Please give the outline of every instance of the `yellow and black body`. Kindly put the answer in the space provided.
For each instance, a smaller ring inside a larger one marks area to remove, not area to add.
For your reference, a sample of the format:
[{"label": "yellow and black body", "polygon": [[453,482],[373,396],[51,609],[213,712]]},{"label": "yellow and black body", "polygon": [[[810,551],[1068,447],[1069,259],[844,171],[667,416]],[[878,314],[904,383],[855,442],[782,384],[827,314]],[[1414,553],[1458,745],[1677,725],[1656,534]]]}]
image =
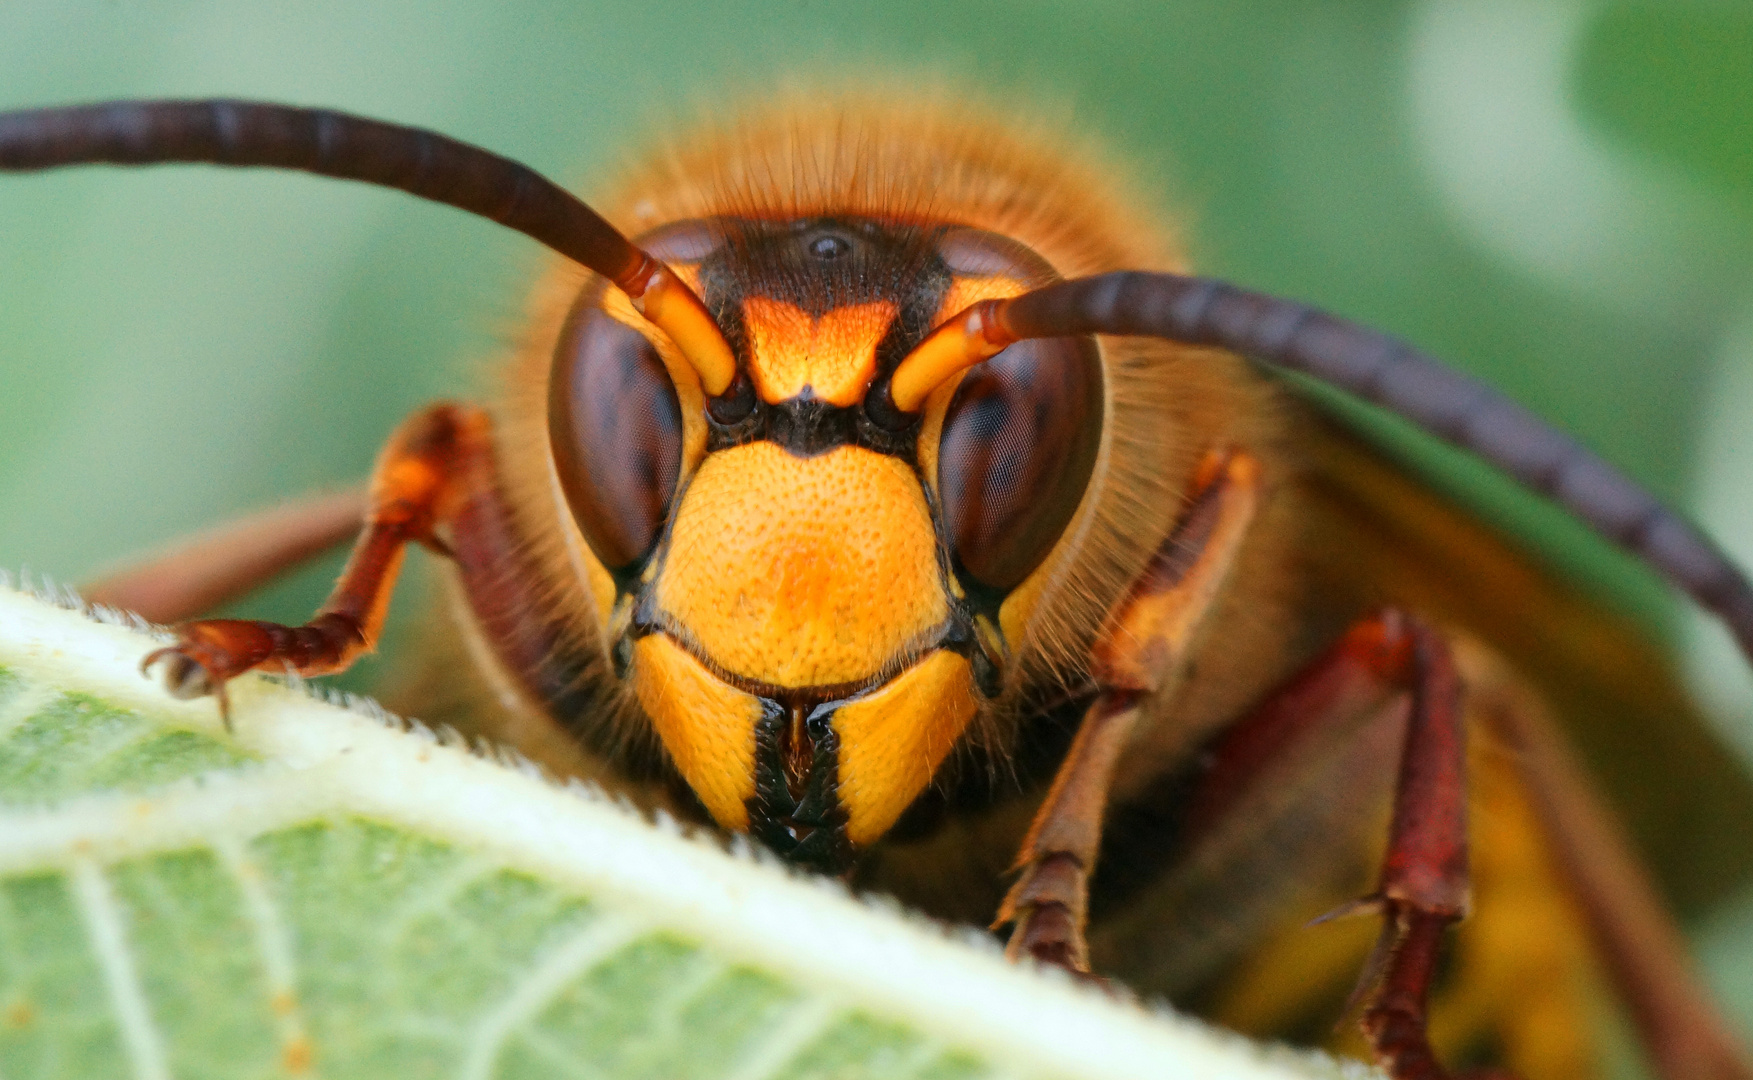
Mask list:
[{"label": "yellow and black body", "polygon": [[[559,715],[506,668],[488,669],[528,710],[511,725],[560,768],[601,777],[643,752],[685,780],[644,789],[793,858],[952,919],[986,922],[1004,893],[1009,867],[1091,691],[1089,658],[1113,610],[1185,509],[1203,455],[1213,447],[1245,448],[1262,466],[1262,506],[1180,681],[1153,699],[1118,771],[1091,906],[1091,965],[1142,990],[1190,995],[1266,1030],[1329,1025],[1368,942],[1342,926],[1289,932],[1366,883],[1381,839],[1397,744],[1381,718],[1362,719],[1346,744],[1318,746],[1204,867],[1177,866],[1176,802],[1201,747],[1367,612],[1386,603],[1417,611],[1465,639],[1471,670],[1536,692],[1631,792],[1631,820],[1667,875],[1680,901],[1695,905],[1747,876],[1753,856],[1731,838],[1753,826],[1747,782],[1716,745],[1662,657],[1637,634],[1327,419],[1287,384],[1224,352],[1129,337],[1033,341],[936,389],[901,440],[872,421],[864,399],[928,331],[976,300],[1117,269],[1184,270],[1172,233],[1118,187],[1109,164],[992,121],[934,106],[841,102],[787,107],[683,138],[628,178],[609,216],[699,291],[738,353],[738,406],[717,416],[687,362],[618,296],[563,266],[537,291],[528,335],[494,394],[506,493],[579,673],[602,690],[585,716]],[[1492,1049],[1535,1075],[1574,1075],[1535,1064],[1587,1058],[1587,1011],[1600,974],[1536,830],[1508,830],[1476,855],[1476,916],[1461,932],[1460,987],[1438,1030],[1453,1051]],[[1485,819],[1528,814],[1491,749],[1474,752],[1497,794]],[[1271,933],[1291,933],[1263,974],[1224,977]],[[615,456],[660,478],[629,495],[602,482]],[[1639,771],[1656,760],[1693,783],[1657,781]],[[1318,974],[1278,961],[1313,952]]]},{"label": "yellow and black body", "polygon": [[[1117,271],[1185,272],[1175,237],[1097,156],[960,105],[846,98],[789,103],[678,137],[628,176],[599,219],[509,172],[505,199],[399,168],[391,185],[495,217],[570,254],[534,289],[527,328],[478,405],[439,405],[408,422],[381,458],[354,558],[330,602],[307,627],[203,619],[164,658],[173,691],[206,694],[251,666],[319,672],[343,667],[373,642],[406,543],[448,554],[453,628],[413,663],[419,714],[507,739],[557,772],[587,777],[711,827],[750,834],[784,858],[958,922],[1017,917],[1044,895],[1010,887],[1012,870],[1076,863],[1072,962],[1148,993],[1165,993],[1254,1031],[1323,1038],[1374,933],[1303,922],[1370,887],[1426,681],[1360,691],[1231,789],[1212,793],[1233,736],[1358,626],[1395,627],[1404,611],[1451,643],[1473,780],[1471,905],[1430,1015],[1444,1057],[1510,1066],[1530,1079],[1591,1074],[1591,1011],[1607,982],[1628,990],[1633,1009],[1692,1008],[1690,992],[1641,994],[1679,955],[1626,959],[1600,927],[1669,933],[1635,871],[1609,888],[1579,854],[1624,848],[1610,832],[1576,843],[1564,822],[1598,826],[1576,784],[1520,765],[1563,758],[1549,732],[1566,729],[1602,778],[1672,903],[1688,911],[1753,873],[1753,787],[1712,739],[1659,652],[1634,630],[1327,418],[1284,380],[1225,350],[1135,335],[1016,332],[997,303]],[[325,114],[221,104],[162,122],[175,159],[278,165],[371,180],[394,142],[393,128]],[[141,117],[69,110],[0,127],[0,164],[139,159]],[[428,140],[418,160],[435,175],[474,151]],[[1087,848],[1050,846],[1064,820],[1092,829]],[[1665,1013],[1644,1030],[1715,1030]],[[1389,1053],[1397,1077],[1438,1076]],[[1106,744],[1091,730],[1124,715]],[[1436,928],[1469,908],[1461,894]]]}]

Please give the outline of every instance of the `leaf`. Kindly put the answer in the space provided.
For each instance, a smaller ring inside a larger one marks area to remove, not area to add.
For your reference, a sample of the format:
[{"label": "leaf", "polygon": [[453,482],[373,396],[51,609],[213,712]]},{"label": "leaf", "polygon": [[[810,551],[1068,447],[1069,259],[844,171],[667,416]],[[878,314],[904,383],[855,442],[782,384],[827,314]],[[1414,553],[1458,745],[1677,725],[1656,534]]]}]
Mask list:
[{"label": "leaf", "polygon": [[983,936],[953,933],[753,856],[645,819],[577,785],[559,786],[511,754],[470,748],[355,699],[344,708],[261,678],[234,682],[235,736],[222,731],[212,701],[174,702],[136,669],[156,638],[117,614],[71,609],[0,585],[0,1075],[7,1080],[176,1077],[735,1078],[1211,1077],[1364,1076],[1362,1067],[1246,1043],[1237,1037],[1006,963]]}]

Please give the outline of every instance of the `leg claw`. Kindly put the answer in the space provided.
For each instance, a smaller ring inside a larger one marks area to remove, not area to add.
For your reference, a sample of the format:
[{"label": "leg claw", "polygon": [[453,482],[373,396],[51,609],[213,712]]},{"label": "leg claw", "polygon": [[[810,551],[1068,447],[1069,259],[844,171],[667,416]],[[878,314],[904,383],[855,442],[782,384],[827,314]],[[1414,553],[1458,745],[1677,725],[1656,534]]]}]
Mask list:
[{"label": "leg claw", "polygon": [[180,645],[159,649],[147,655],[140,664],[141,675],[150,677],[150,668],[163,662],[163,680],[167,693],[180,700],[189,700],[211,694],[217,698],[222,723],[228,733],[232,731],[229,702],[224,680],[217,677],[209,666],[191,655]]}]

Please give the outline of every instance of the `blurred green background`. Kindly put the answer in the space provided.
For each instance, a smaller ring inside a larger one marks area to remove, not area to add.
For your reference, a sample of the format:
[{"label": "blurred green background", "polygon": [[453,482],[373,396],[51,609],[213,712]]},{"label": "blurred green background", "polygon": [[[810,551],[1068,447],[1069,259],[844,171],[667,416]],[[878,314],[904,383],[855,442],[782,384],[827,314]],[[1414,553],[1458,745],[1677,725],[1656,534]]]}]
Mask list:
[{"label": "blurred green background", "polygon": [[[1411,2],[960,2],[606,4],[575,0],[430,0],[417,4],[301,0],[271,5],[192,0],[0,0],[0,108],[126,96],[240,95],[330,105],[441,129],[590,188],[657,119],[806,75],[825,78],[898,68],[957,77],[996,96],[1066,105],[1072,124],[1108,139],[1187,224],[1200,269],[1325,306],[1401,334],[1514,395],[1704,521],[1753,565],[1753,4],[1434,0]],[[26,565],[66,581],[244,508],[362,475],[384,435],[414,406],[457,390],[512,329],[538,251],[520,236],[401,196],[297,176],[166,168],[142,172],[88,170],[0,180],[0,565]],[[1455,490],[1672,635],[1721,707],[1729,737],[1753,751],[1753,685],[1718,633],[1699,629],[1650,576],[1488,475],[1414,440],[1402,448]],[[1704,929],[1716,978],[1753,1020],[1753,908]],[[277,589],[250,610],[294,620],[315,606],[333,563]]]}]

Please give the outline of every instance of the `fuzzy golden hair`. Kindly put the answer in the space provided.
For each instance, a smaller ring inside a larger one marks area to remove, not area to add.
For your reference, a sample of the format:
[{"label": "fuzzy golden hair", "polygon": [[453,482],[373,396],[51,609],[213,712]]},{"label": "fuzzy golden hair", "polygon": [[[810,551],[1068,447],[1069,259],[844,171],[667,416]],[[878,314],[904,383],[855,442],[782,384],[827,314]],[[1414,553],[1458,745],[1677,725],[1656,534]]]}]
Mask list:
[{"label": "fuzzy golden hair", "polygon": [[[626,167],[609,197],[595,201],[612,221],[633,237],[672,221],[721,215],[784,219],[827,214],[970,225],[1014,238],[1034,249],[1066,278],[1121,269],[1184,270],[1184,259],[1171,231],[1126,186],[1123,170],[1094,146],[1043,130],[1043,125],[943,97],[911,100],[818,96],[792,98],[733,119],[681,130]],[[1258,454],[1280,442],[1278,391],[1231,356],[1155,342],[1111,339],[1103,341],[1106,392],[1103,445],[1088,493],[1064,535],[1030,584],[1041,593],[1005,695],[982,718],[983,736],[1002,735],[1004,720],[1032,687],[1082,685],[1091,643],[1110,609],[1167,533],[1183,504],[1183,489],[1202,454],[1213,447],[1248,445]],[[556,265],[535,292],[527,331],[496,392],[500,468],[534,566],[547,576],[544,593],[580,650],[599,656],[597,617],[577,576],[583,541],[555,495],[547,439],[547,373],[562,320],[587,280],[582,270]],[[1226,602],[1216,620],[1257,628],[1260,646],[1228,650],[1201,679],[1215,686],[1281,642],[1274,613],[1283,559],[1252,544],[1236,577],[1255,583],[1247,603]],[[1212,718],[1241,703],[1240,685],[1197,711]]]},{"label": "fuzzy golden hair", "polygon": [[[1038,574],[1041,593],[1010,687],[967,738],[1001,747],[1023,693],[1084,684],[1090,647],[1109,612],[1182,511],[1187,480],[1208,450],[1244,448],[1262,465],[1261,509],[1180,683],[1151,703],[1115,779],[1114,803],[1140,798],[1218,728],[1240,716],[1368,608],[1390,603],[1437,622],[1456,637],[1464,662],[1499,673],[1476,683],[1481,703],[1504,683],[1530,690],[1570,722],[1585,750],[1602,752],[1631,824],[1677,899],[1696,903],[1745,875],[1746,782],[1709,739],[1693,705],[1648,641],[1362,443],[1326,424],[1280,386],[1232,356],[1151,341],[1102,339],[1106,393],[1103,446],[1084,503]],[[632,236],[670,221],[719,215],[785,218],[851,214],[972,225],[1026,243],[1068,277],[1125,269],[1185,269],[1180,246],[1157,212],[1129,192],[1115,163],[1089,147],[959,101],[800,97],[735,119],[683,130],[630,166],[601,208]],[[527,330],[493,390],[501,477],[528,565],[541,583],[545,617],[565,628],[558,646],[594,663],[579,676],[601,687],[621,739],[654,747],[656,738],[608,670],[580,556],[587,548],[554,485],[547,426],[547,376],[562,321],[587,281],[576,267],[555,265],[534,293]],[[1089,938],[1100,969],[1148,989],[1180,979],[1149,959],[1212,948],[1212,927],[1228,928],[1238,953],[1249,927],[1288,910],[1302,884],[1327,887],[1312,858],[1346,871],[1361,848],[1337,835],[1293,853],[1269,845],[1245,861],[1232,889],[1209,888],[1179,907],[1156,902],[1175,881],[1159,881],[1125,912],[1096,919]],[[896,838],[872,852],[859,882],[945,918],[984,923],[1003,894],[1001,873],[1034,813],[1034,795],[1017,790],[920,838]],[[590,758],[532,703],[499,732],[555,769],[622,786],[612,764]],[[1327,789],[1286,787],[1285,815],[1327,798]],[[483,663],[502,703],[518,692],[489,660]],[[1489,856],[1480,860],[1479,895],[1489,898],[1497,883]],[[1236,849],[1260,838],[1252,822],[1238,822]],[[1481,930],[1462,929],[1462,957]],[[1493,988],[1492,1000],[1523,1000]],[[477,662],[492,651],[476,640]]]},{"label": "fuzzy golden hair", "polygon": [[1118,177],[1125,174],[1090,141],[1074,141],[1042,123],[938,95],[913,100],[834,95],[825,100],[796,95],[754,111],[677,133],[625,168],[615,197],[603,205],[612,218],[635,235],[672,220],[719,215],[787,219],[829,214],[872,216],[889,220],[968,223],[1020,239],[1069,277],[1116,267],[1171,270],[1185,267],[1177,243]]}]

